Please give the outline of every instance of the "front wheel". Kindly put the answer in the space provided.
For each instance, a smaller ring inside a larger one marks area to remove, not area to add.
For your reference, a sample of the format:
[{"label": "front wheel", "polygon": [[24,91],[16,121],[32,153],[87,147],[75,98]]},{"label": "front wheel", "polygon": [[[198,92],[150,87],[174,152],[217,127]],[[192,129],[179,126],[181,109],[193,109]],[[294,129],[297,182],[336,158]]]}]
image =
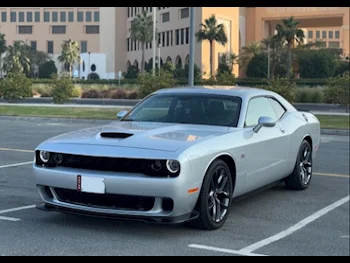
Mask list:
[{"label": "front wheel", "polygon": [[232,177],[229,169],[226,163],[221,160],[215,160],[210,166],[205,176],[197,204],[197,208],[199,212],[199,216],[196,220],[189,222],[190,226],[207,230],[215,230],[221,228],[224,224],[228,216],[232,198],[233,191],[232,182]]},{"label": "front wheel", "polygon": [[292,174],[288,176],[285,180],[285,184],[288,189],[299,190],[304,190],[308,188],[310,184],[312,176],[312,148],[310,144],[307,140],[304,140],[301,145],[299,151],[296,163],[295,164],[294,170]]}]

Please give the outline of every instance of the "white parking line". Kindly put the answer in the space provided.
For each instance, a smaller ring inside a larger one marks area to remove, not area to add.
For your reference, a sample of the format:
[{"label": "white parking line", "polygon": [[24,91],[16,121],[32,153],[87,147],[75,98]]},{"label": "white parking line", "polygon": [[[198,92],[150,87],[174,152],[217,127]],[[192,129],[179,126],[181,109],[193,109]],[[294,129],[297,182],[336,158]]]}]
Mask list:
[{"label": "white parking line", "polygon": [[0,169],[5,168],[20,166],[24,165],[31,164],[34,162],[33,161],[27,162],[12,164],[0,166]]},{"label": "white parking line", "polygon": [[348,195],[349,196],[343,198],[336,202],[320,210],[301,221],[296,224],[288,229],[268,238],[265,239],[246,247],[239,250],[238,252],[243,253],[250,253],[261,248],[279,240],[288,236],[299,230],[309,224],[321,217],[325,215],[333,210],[349,201],[350,196]]},{"label": "white parking line", "polygon": [[6,217],[0,216],[0,220],[10,221],[15,222],[22,220],[21,219],[9,217]]},{"label": "white parking line", "polygon": [[18,211],[28,209],[34,208],[37,206],[35,205],[30,205],[28,206],[24,206],[10,209],[4,210],[0,210],[0,214],[4,214],[6,213]]},{"label": "white parking line", "polygon": [[242,256],[268,256],[266,255],[258,254],[246,252],[242,252],[238,250],[234,250],[221,248],[208,246],[200,245],[196,244],[192,244],[188,246],[191,248],[195,248],[205,250],[213,251],[217,252],[221,252],[230,254],[234,254]]}]

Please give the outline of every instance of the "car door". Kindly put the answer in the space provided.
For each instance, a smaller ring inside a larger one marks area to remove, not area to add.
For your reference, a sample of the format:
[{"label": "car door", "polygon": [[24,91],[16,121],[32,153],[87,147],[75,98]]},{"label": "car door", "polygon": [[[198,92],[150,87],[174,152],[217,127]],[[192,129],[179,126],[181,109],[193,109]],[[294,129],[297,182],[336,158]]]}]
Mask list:
[{"label": "car door", "polygon": [[[244,134],[247,144],[247,148],[246,157],[248,160],[249,165],[247,170],[246,187],[246,191],[250,191],[256,189],[273,182],[283,177],[286,170],[286,161],[289,144],[289,137],[283,126],[283,124],[280,120],[281,116],[281,112],[277,114],[270,97],[256,97],[251,99],[248,105],[245,121],[245,129]],[[256,133],[252,130],[258,123],[259,118],[263,116],[272,118],[277,124],[273,127],[263,127]]]}]

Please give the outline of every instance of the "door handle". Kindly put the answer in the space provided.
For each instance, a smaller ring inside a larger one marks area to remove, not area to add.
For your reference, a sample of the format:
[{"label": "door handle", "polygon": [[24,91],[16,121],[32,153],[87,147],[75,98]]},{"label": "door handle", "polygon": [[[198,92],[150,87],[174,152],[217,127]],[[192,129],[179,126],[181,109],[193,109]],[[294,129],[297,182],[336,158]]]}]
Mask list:
[{"label": "door handle", "polygon": [[285,129],[281,128],[280,127],[280,131],[283,133],[287,132],[286,131]]}]

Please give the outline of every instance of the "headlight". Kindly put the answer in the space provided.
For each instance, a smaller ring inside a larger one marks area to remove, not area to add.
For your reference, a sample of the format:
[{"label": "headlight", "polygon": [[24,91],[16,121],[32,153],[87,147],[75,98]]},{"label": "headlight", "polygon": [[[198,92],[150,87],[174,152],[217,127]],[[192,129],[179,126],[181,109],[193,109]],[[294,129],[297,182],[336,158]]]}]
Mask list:
[{"label": "headlight", "polygon": [[61,164],[63,162],[63,158],[64,158],[62,154],[54,154],[53,156],[53,160],[54,160],[56,164]]},{"label": "headlight", "polygon": [[177,173],[179,171],[180,167],[180,163],[178,161],[174,160],[167,160],[166,162],[166,166],[169,172],[173,173]]},{"label": "headlight", "polygon": [[49,153],[51,152],[44,151],[40,151],[40,155],[39,155],[41,160],[43,163],[47,163],[50,159],[51,154]]}]

